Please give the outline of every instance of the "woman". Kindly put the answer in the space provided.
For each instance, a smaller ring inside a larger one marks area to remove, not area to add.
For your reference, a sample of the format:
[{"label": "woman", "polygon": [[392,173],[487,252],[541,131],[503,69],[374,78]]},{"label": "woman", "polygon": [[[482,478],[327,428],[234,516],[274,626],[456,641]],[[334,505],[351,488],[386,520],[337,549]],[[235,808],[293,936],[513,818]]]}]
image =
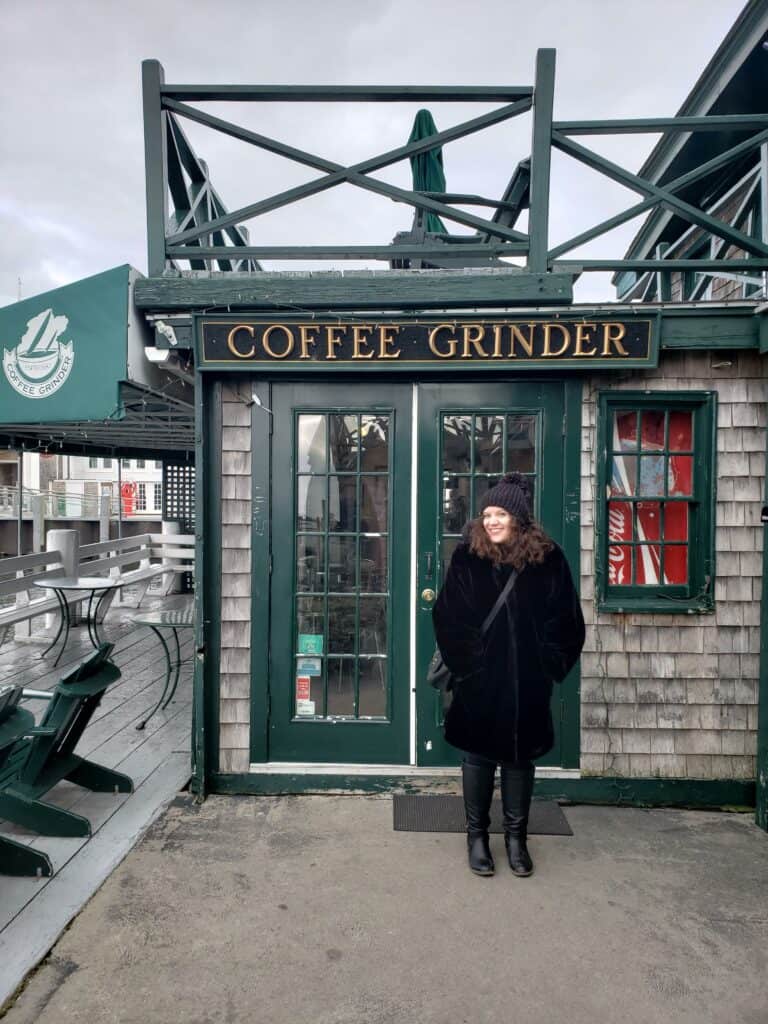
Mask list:
[{"label": "woman", "polygon": [[[481,517],[468,524],[464,541],[455,549],[446,578],[433,610],[436,639],[445,664],[457,681],[445,722],[445,740],[464,752],[462,772],[470,870],[480,875],[492,875],[495,867],[487,839],[496,765],[500,765],[505,842],[509,864],[515,875],[528,876],[534,869],[527,847],[527,825],[534,780],[534,760],[551,750],[554,740],[550,703],[553,683],[562,681],[578,659],[584,640],[584,620],[565,554],[531,517],[530,487],[524,476],[515,473],[506,476],[483,498]],[[517,577],[497,613],[483,634],[482,626],[513,571]]]}]

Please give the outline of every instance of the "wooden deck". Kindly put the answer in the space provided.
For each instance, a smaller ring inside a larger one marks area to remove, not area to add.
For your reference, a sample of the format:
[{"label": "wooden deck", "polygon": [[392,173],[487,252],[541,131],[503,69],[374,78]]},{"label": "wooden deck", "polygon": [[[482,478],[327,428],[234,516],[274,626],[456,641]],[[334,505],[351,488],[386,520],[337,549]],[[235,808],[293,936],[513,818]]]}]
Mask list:
[{"label": "wooden deck", "polygon": [[[158,700],[165,676],[165,661],[161,645],[149,629],[132,623],[138,610],[123,607],[109,611],[102,631],[105,638],[116,642],[113,657],[123,677],[107,691],[76,751],[100,763],[128,774],[134,782],[134,794],[96,794],[69,783],[60,783],[45,799],[76,811],[91,820],[93,835],[86,839],[42,837],[0,819],[0,833],[48,853],[55,871],[51,878],[25,879],[0,875],[0,1010],[27,974],[43,958],[69,923],[142,835],[152,821],[190,779],[191,688],[191,630],[181,630],[183,666],[177,694],[167,709],[158,711],[142,732],[135,728]],[[64,672],[92,649],[83,627],[71,633],[66,653],[55,670],[52,665],[57,650],[41,661],[41,643],[7,641],[0,646],[0,682],[10,681],[41,690],[50,689]],[[191,597],[144,598],[141,611],[187,607]],[[45,703],[39,700],[25,704],[40,719]]]}]

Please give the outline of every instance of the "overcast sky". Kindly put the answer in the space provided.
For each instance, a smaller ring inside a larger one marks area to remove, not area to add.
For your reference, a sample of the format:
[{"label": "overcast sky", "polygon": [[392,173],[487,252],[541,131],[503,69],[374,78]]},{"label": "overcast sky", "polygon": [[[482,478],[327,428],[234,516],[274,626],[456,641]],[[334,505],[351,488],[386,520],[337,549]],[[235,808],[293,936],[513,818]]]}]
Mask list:
[{"label": "overcast sky", "polygon": [[[142,58],[160,59],[169,83],[292,83],[532,85],[537,47],[557,48],[555,117],[597,118],[674,115],[744,5],[742,0],[536,0],[243,0],[0,0],[0,66],[2,70],[0,306],[127,262],[146,273],[143,137],[140,83]],[[208,105],[210,111],[340,162],[350,162],[405,143],[417,108],[409,105]],[[249,223],[252,244],[304,244],[385,243],[412,223],[410,209],[347,185]],[[192,125],[186,129],[199,156],[208,161],[214,185],[230,210],[318,174]],[[530,152],[530,117],[526,116],[444,148],[448,190],[500,197],[517,162]],[[632,203],[633,195],[556,154],[553,167],[551,241],[556,242]],[[656,140],[656,136],[623,137],[587,143],[636,170]],[[489,106],[444,104],[431,107],[439,129],[483,111]],[[590,256],[620,256],[634,233],[635,224],[590,247]],[[605,277],[594,277],[576,292],[580,299],[614,298]],[[411,183],[408,165],[397,165],[377,175],[407,188]]]}]

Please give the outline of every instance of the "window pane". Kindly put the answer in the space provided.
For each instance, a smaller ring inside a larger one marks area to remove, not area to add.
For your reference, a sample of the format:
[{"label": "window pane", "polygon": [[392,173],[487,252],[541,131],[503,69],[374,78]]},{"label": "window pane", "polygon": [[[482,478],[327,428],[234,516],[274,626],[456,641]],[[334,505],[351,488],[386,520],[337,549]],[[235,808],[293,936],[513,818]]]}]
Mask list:
[{"label": "window pane", "polygon": [[324,602],[322,597],[298,597],[297,602],[297,650],[299,654],[314,655],[320,655],[324,653]]},{"label": "window pane", "polygon": [[330,449],[330,467],[332,471],[356,471],[358,462],[359,440],[359,417],[355,415],[344,415],[330,414],[329,419]]},{"label": "window pane", "polygon": [[667,502],[664,506],[664,541],[688,541],[689,524],[688,519],[688,504],[683,502]]},{"label": "window pane", "polygon": [[637,458],[632,456],[614,455],[612,459],[612,472],[609,487],[609,495],[635,495],[637,487]]},{"label": "window pane", "polygon": [[692,495],[693,471],[693,456],[674,455],[669,457],[668,481],[669,495],[680,496]]},{"label": "window pane", "polygon": [[648,455],[640,457],[640,476],[637,494],[643,496],[664,496],[664,455],[660,455]]},{"label": "window pane", "polygon": [[314,536],[298,535],[297,540],[297,592],[322,592],[324,588],[324,541],[322,536]]},{"label": "window pane", "polygon": [[356,590],[356,558],[357,540],[355,536],[337,536],[331,535],[328,539],[328,590],[332,592],[347,592]]},{"label": "window pane", "polygon": [[376,654],[387,654],[387,598],[360,598],[360,632],[359,649],[361,653]]},{"label": "window pane", "polygon": [[469,472],[471,467],[470,445],[471,437],[471,416],[444,416],[442,434],[443,456],[443,470],[449,472]]},{"label": "window pane", "polygon": [[326,419],[324,415],[299,415],[298,420],[298,448],[297,473],[324,473],[326,468]]},{"label": "window pane", "polygon": [[360,555],[361,591],[370,593],[386,592],[388,588],[387,580],[388,542],[387,537],[362,537],[360,541],[361,549]]},{"label": "window pane", "polygon": [[501,472],[503,467],[503,418],[499,416],[489,416],[477,415],[475,419],[475,472]]},{"label": "window pane", "polygon": [[353,717],[355,713],[354,702],[355,674],[355,659],[329,658],[328,665],[327,716]]},{"label": "window pane", "polygon": [[365,472],[378,471],[387,472],[389,465],[389,417],[382,415],[364,415],[361,419],[361,444],[360,469]]},{"label": "window pane", "polygon": [[608,579],[609,585],[632,585],[632,548],[626,545],[610,545],[608,551]]},{"label": "window pane", "polygon": [[476,517],[480,514],[480,507],[484,497],[487,493],[499,480],[498,476],[492,477],[475,477],[474,482],[474,503],[473,516]]},{"label": "window pane", "polygon": [[615,451],[628,451],[637,449],[637,412],[615,412],[612,431],[612,446]]},{"label": "window pane", "polygon": [[368,533],[388,533],[388,476],[383,475],[365,476],[360,478],[361,493],[360,531]]},{"label": "window pane", "polygon": [[323,690],[322,671],[323,659],[319,657],[297,657],[296,662],[295,691],[297,717],[320,716],[324,714],[323,701]]},{"label": "window pane", "polygon": [[444,539],[442,543],[442,554],[443,576],[449,565],[452,555],[456,547],[460,542],[460,537]]},{"label": "window pane", "polygon": [[693,446],[692,424],[693,416],[691,411],[671,411],[669,419],[669,447],[671,451],[691,451]]},{"label": "window pane", "polygon": [[328,597],[328,652],[339,654],[353,654],[355,643],[355,597]]},{"label": "window pane", "polygon": [[533,415],[508,416],[507,470],[528,473],[534,472],[535,464],[536,419]]},{"label": "window pane", "polygon": [[329,476],[329,520],[328,529],[333,531],[352,532],[357,531],[357,476]]},{"label": "window pane", "polygon": [[469,516],[470,488],[470,477],[451,477],[443,479],[443,533],[460,533]]},{"label": "window pane", "polygon": [[640,541],[657,541],[661,539],[661,504],[657,502],[638,502],[636,506],[636,539]]},{"label": "window pane", "polygon": [[322,477],[299,476],[297,480],[297,530],[322,530],[325,526],[326,492],[326,479]]},{"label": "window pane", "polygon": [[643,544],[636,547],[636,584],[649,585],[660,584],[660,546]]},{"label": "window pane", "polygon": [[387,659],[377,658],[361,658],[359,662],[359,701],[358,716],[363,717],[370,717],[387,718],[387,691],[386,687],[387,667]]},{"label": "window pane", "polygon": [[665,415],[663,411],[655,410],[642,411],[641,418],[641,447],[643,450],[664,451],[664,439]]},{"label": "window pane", "polygon": [[684,545],[665,545],[664,550],[664,566],[665,582],[669,584],[688,584],[688,547]]}]

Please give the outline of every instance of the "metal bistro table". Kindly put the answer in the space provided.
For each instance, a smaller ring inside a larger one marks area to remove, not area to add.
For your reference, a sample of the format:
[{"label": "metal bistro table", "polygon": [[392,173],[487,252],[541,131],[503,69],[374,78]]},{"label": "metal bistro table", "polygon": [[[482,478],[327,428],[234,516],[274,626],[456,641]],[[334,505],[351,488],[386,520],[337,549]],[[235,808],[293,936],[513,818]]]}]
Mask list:
[{"label": "metal bistro table", "polygon": [[[158,637],[163,647],[166,661],[166,675],[164,687],[157,703],[148,716],[136,726],[136,730],[142,730],[158,709],[167,707],[173,698],[178,685],[182,661],[178,633],[179,629],[190,629],[194,627],[194,610],[189,609],[149,612],[133,619],[134,624],[148,626]],[[167,644],[163,634],[164,629],[172,631],[175,647],[175,655],[173,661]],[[171,686],[171,674],[173,673],[173,682]]]},{"label": "metal bistro table", "polygon": [[[52,642],[40,656],[44,657],[56,645],[63,629],[65,632],[63,645],[53,665],[57,665],[66,647],[71,626],[71,613],[69,603],[66,596],[67,592],[80,591],[90,591],[86,613],[86,622],[89,638],[94,648],[98,648],[102,642],[98,632],[98,617],[103,604],[109,593],[122,587],[122,581],[99,577],[54,577],[43,580],[36,580],[33,585],[41,589],[53,590],[59,603],[61,615],[58,630]],[[101,596],[96,600],[97,592]]]}]

